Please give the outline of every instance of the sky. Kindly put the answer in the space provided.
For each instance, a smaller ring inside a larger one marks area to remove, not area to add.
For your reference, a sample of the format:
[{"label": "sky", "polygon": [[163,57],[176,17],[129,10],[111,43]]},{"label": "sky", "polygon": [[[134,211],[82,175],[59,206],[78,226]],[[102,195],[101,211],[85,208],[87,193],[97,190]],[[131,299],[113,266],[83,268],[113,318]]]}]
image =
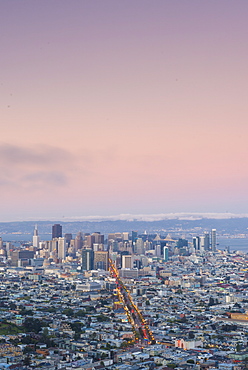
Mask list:
[{"label": "sky", "polygon": [[222,212],[246,213],[248,202],[248,144],[248,75],[247,71],[248,59],[248,0],[183,0],[72,0],[28,0],[0,0],[0,172],[0,221],[28,219],[75,217],[100,215],[105,216],[121,214],[148,214],[182,212]]}]

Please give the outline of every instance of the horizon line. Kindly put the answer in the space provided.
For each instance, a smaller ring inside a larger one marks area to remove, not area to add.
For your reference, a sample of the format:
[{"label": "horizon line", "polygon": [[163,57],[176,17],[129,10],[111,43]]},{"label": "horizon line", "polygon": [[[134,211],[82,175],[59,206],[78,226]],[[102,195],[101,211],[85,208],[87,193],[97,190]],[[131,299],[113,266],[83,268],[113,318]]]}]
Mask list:
[{"label": "horizon line", "polygon": [[39,222],[43,221],[60,222],[92,222],[115,221],[127,221],[131,222],[135,221],[140,222],[150,222],[168,220],[190,220],[194,221],[204,219],[221,219],[244,218],[248,218],[248,213],[214,212],[173,212],[169,213],[163,213],[141,214],[128,214],[130,213],[115,215],[105,215],[101,216],[99,215],[77,216],[73,216],[51,217],[47,218],[41,217],[29,217],[25,219],[14,220],[10,221],[0,221],[5,223],[16,222],[28,222],[35,221]]}]

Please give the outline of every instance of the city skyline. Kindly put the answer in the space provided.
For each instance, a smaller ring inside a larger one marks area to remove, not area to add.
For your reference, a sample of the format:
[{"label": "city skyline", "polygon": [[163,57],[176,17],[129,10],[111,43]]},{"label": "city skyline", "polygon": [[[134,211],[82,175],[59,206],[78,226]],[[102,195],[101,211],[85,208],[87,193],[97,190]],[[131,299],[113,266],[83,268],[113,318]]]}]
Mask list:
[{"label": "city skyline", "polygon": [[194,1],[118,1],[74,1],[47,2],[22,0],[22,2],[0,2],[2,57],[0,63],[2,74],[0,87],[1,95],[1,117],[2,129],[0,142],[1,194],[1,221],[48,218],[60,220],[71,217],[104,216],[123,214],[211,213],[247,213],[247,186],[248,172],[245,160],[248,153],[246,142],[248,112],[246,102],[248,83],[246,68],[248,59],[247,40],[247,26],[248,4],[245,0],[232,1],[228,0],[202,2]]}]

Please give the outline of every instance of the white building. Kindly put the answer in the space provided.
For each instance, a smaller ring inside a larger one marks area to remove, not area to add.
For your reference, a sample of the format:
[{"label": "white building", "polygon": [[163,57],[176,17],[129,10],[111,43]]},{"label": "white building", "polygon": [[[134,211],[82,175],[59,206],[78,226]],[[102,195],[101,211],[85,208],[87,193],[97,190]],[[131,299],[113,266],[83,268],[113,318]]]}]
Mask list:
[{"label": "white building", "polygon": [[131,255],[123,255],[122,258],[122,268],[124,269],[129,268],[127,269],[132,269],[133,267],[133,256]]},{"label": "white building", "polygon": [[33,239],[33,246],[37,248],[39,247],[39,242],[38,229],[37,225],[35,225]]},{"label": "white building", "polygon": [[59,237],[58,240],[58,258],[64,260],[66,256],[66,241],[64,237]]}]

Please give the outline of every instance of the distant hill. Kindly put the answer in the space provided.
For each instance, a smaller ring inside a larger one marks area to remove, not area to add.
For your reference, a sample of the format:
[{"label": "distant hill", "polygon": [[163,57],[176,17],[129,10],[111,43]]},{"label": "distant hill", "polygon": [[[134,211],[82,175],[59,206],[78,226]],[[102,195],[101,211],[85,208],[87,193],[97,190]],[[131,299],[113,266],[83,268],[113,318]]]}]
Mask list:
[{"label": "distant hill", "polygon": [[0,234],[10,234],[12,233],[29,234],[33,232],[36,223],[40,234],[47,234],[51,233],[52,225],[59,222],[63,228],[63,233],[70,233],[75,234],[80,231],[87,233],[98,231],[106,235],[106,234],[114,232],[120,232],[136,230],[140,233],[156,233],[156,232],[164,234],[169,232],[178,235],[183,234],[200,233],[204,231],[209,231],[213,228],[216,228],[218,233],[222,234],[226,233],[231,234],[244,234],[248,233],[248,217],[239,217],[235,218],[227,218],[223,219],[215,218],[205,218],[188,220],[180,219],[168,219],[153,221],[142,221],[134,220],[130,221],[124,220],[83,221],[33,221],[11,222],[0,222]]}]

